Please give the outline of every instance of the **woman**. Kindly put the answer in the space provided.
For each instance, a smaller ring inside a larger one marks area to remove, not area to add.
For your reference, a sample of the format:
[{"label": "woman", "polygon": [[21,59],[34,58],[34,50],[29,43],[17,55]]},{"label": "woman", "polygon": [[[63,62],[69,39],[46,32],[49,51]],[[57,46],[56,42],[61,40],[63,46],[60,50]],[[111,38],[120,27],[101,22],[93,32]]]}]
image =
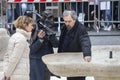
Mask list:
[{"label": "woman", "polygon": [[5,80],[29,80],[29,45],[27,41],[28,41],[29,38],[30,40],[30,32],[32,31],[34,22],[32,18],[25,16],[20,16],[20,18],[19,16],[15,22],[14,20],[14,24],[16,28],[16,33],[12,35],[10,39],[9,38],[8,48],[6,53],[4,57],[4,66]]}]

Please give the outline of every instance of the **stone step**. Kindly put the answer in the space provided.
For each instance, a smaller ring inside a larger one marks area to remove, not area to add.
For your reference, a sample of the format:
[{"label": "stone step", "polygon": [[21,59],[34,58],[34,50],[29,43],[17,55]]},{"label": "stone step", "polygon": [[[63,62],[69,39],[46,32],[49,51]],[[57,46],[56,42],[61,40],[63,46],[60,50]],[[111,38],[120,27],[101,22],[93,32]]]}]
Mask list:
[{"label": "stone step", "polygon": [[113,30],[115,31],[102,31],[98,32],[94,31],[88,31],[89,36],[120,36],[120,31]]},{"label": "stone step", "polygon": [[88,34],[89,34],[92,45],[92,46],[95,45],[120,45],[120,39],[119,41],[120,37],[120,31],[102,31],[98,33],[94,31],[89,31]]}]

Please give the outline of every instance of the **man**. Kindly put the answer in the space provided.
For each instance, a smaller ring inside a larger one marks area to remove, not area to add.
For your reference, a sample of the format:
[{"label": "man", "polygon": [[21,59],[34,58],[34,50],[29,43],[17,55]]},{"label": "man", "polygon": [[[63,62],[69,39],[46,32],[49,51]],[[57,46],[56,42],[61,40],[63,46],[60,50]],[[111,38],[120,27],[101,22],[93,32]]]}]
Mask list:
[{"label": "man", "polygon": [[[91,43],[87,32],[85,26],[83,26],[79,21],[78,23],[77,17],[77,13],[76,15],[75,11],[73,11],[65,10],[63,13],[63,17],[65,25],[61,28],[61,32],[58,50],[59,54],[61,52],[83,52],[84,58],[84,59],[86,62],[90,62],[91,60]],[[85,77],[67,77],[67,80],[85,80]]]}]

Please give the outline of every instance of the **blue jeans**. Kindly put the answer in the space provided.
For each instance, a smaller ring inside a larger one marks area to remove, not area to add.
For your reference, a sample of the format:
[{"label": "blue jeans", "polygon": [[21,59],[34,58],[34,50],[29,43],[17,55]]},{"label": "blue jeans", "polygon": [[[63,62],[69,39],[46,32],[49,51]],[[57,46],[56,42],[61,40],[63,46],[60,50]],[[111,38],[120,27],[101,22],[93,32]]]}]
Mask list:
[{"label": "blue jeans", "polygon": [[33,8],[33,4],[31,3],[22,3],[21,6],[22,11],[22,15],[24,15],[26,11],[27,10],[31,10],[32,12]]},{"label": "blue jeans", "polygon": [[8,9],[7,12],[7,16],[8,20],[7,21],[9,25],[11,30],[13,30],[13,24],[12,23],[14,19],[14,10],[16,9]]},{"label": "blue jeans", "polygon": [[7,12],[8,23],[12,23],[13,19],[13,18],[14,14],[13,16],[14,12],[14,9],[8,9]]},{"label": "blue jeans", "polygon": [[[111,10],[105,10],[104,16],[104,20],[107,21],[111,21]],[[106,27],[107,26],[111,25],[111,22],[105,22]]]},{"label": "blue jeans", "polygon": [[27,6],[27,10],[28,10],[32,11],[33,9],[33,4],[32,3],[28,3]]},{"label": "blue jeans", "polygon": [[21,6],[22,11],[21,9],[21,12],[23,16],[24,14],[27,9],[27,4],[26,3],[22,3]]}]

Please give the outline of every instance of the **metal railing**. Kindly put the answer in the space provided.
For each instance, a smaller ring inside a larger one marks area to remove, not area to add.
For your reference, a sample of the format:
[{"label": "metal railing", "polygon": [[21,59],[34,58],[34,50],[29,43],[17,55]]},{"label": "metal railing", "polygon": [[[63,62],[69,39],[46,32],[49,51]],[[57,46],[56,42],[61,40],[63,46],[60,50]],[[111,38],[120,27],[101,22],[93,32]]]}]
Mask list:
[{"label": "metal railing", "polygon": [[[104,3],[103,0],[83,0],[80,2],[71,1],[65,2],[64,1],[58,2],[42,2],[38,1],[40,2],[34,2],[38,0],[36,0],[32,2],[8,2],[8,7],[9,5],[8,9],[13,8],[14,8],[12,13],[14,14],[11,19],[13,19],[12,21],[18,17],[18,16],[22,15],[22,13],[23,9],[21,7],[23,6],[20,4],[24,3],[31,4],[32,10],[34,11],[38,11],[36,12],[40,13],[45,10],[48,9],[50,9],[53,13],[55,18],[56,28],[55,30],[59,30],[61,25],[65,22],[63,21],[62,17],[62,13],[65,9],[74,10],[77,12],[78,16],[78,20],[82,22],[80,23],[83,23],[87,28],[92,29],[92,28],[96,30],[98,33],[100,29],[101,30],[105,30],[104,27],[107,26],[108,26],[109,28],[110,24],[112,29],[116,29],[120,22],[120,3],[119,5],[120,1],[118,0],[104,0]],[[109,14],[110,17],[107,17],[106,19],[107,14]],[[12,24],[12,22],[8,23],[11,24]],[[110,1],[110,5],[109,2],[106,1]],[[7,15],[7,19],[8,21],[8,17]],[[25,7],[24,4],[23,7]],[[107,4],[109,5],[104,5]],[[28,6],[27,8],[29,8]],[[107,13],[108,11],[109,13]],[[10,5],[12,6],[9,6]],[[109,18],[111,19],[108,19]]]}]

